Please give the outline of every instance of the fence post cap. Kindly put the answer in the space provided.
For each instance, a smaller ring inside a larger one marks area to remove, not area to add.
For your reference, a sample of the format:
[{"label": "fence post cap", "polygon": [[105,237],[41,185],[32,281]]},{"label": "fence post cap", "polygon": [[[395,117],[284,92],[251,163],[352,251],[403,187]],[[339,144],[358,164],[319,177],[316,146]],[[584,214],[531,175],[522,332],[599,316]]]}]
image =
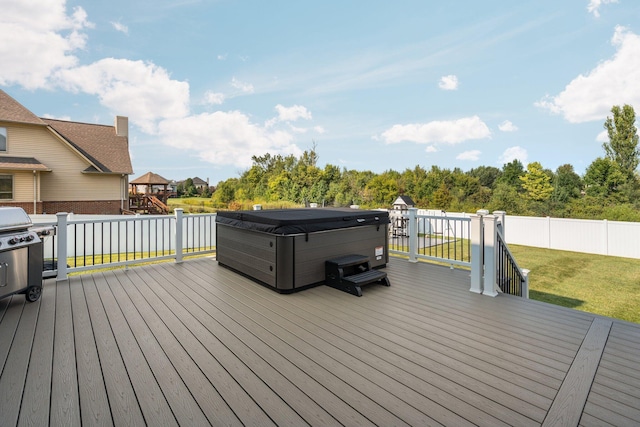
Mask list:
[{"label": "fence post cap", "polygon": [[484,215],[488,215],[489,213],[489,211],[485,209],[481,209],[476,212],[477,214],[482,216]]}]

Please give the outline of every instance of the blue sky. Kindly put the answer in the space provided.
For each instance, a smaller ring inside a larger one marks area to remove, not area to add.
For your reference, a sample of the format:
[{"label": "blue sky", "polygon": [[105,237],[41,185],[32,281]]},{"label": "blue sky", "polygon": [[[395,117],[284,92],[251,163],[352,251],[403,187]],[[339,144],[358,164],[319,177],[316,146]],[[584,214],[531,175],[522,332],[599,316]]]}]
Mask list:
[{"label": "blue sky", "polygon": [[198,176],[213,183],[237,176],[251,165],[251,156],[265,154],[299,154],[315,144],[321,163],[378,173],[390,169],[401,171],[414,166],[470,169],[481,165],[499,167],[516,158],[525,163],[536,161],[553,170],[568,162],[581,174],[594,159],[603,155],[603,124],[613,105],[631,104],[640,112],[640,2],[636,0],[453,0],[449,1],[313,0],[113,0],[106,2],[79,0],[0,0],[0,57],[0,87],[38,116],[112,125],[115,115],[129,116],[133,178],[150,171],[175,180]]}]

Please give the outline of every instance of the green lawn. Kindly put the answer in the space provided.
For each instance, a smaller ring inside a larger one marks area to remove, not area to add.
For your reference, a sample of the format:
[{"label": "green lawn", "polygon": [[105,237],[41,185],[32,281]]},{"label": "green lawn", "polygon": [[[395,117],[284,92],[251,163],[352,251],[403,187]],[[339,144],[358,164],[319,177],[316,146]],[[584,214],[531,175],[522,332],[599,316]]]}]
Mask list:
[{"label": "green lawn", "polygon": [[212,213],[216,212],[211,199],[210,198],[194,197],[189,198],[169,198],[167,202],[170,209],[181,208],[187,213]]},{"label": "green lawn", "polygon": [[521,268],[529,269],[530,298],[537,300],[638,323],[640,323],[640,259],[633,259],[554,250],[514,245],[508,245]]}]

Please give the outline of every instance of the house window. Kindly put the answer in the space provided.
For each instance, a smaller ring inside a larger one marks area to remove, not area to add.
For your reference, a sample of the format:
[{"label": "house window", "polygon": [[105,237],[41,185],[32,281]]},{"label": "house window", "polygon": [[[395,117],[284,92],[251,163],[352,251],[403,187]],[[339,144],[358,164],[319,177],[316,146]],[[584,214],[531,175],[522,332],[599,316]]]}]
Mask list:
[{"label": "house window", "polygon": [[0,175],[0,200],[13,199],[13,175]]},{"label": "house window", "polygon": [[7,150],[7,132],[6,128],[2,127],[0,127],[0,152],[6,152]]}]

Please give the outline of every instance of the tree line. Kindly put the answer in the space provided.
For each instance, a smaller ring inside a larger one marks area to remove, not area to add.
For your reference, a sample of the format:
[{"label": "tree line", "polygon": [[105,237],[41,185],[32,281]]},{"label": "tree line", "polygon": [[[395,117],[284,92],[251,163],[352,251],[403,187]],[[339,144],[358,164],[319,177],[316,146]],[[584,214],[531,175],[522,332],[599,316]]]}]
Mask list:
[{"label": "tree line", "polygon": [[529,163],[526,167],[517,159],[500,167],[482,166],[463,172],[460,168],[449,169],[432,166],[429,170],[419,166],[399,172],[391,169],[379,174],[368,171],[350,170],[329,164],[322,168],[317,165],[318,157],[315,146],[298,157],[266,154],[252,157],[253,165],[238,177],[219,182],[211,196],[216,207],[222,209],[235,209],[243,202],[262,203],[286,201],[297,203],[313,202],[326,206],[342,207],[355,204],[365,208],[390,207],[398,195],[408,195],[422,208],[473,213],[479,209],[502,210],[515,215],[545,216],[632,221],[640,221],[640,178],[637,172],[640,156],[634,109],[628,105],[613,107],[604,124],[609,140],[603,144],[604,154],[593,161],[582,176],[578,175],[571,164],[560,165],[554,172],[538,162]]}]

